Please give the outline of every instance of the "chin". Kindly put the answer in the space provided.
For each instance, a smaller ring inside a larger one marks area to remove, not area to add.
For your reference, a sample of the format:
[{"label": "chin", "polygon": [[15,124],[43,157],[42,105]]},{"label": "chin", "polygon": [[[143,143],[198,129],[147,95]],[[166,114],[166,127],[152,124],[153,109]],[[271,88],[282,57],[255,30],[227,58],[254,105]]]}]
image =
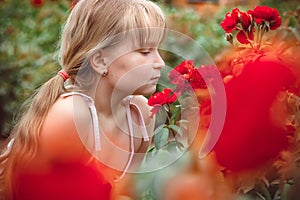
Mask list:
[{"label": "chin", "polygon": [[153,94],[156,90],[156,85],[151,86],[145,87],[139,89],[134,92],[134,95],[138,95],[149,96]]}]

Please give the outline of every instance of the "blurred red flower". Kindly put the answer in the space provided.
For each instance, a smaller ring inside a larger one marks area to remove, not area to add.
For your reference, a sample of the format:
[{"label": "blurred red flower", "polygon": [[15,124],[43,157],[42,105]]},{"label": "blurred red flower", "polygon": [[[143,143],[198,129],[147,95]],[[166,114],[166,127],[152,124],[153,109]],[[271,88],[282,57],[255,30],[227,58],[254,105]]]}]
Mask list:
[{"label": "blurred red flower", "polygon": [[246,64],[240,75],[234,77],[225,84],[227,100],[227,112],[223,130],[215,147],[217,161],[223,166],[232,171],[239,171],[259,167],[279,155],[279,152],[288,147],[288,132],[285,127],[280,127],[272,121],[271,110],[274,101],[276,101],[277,95],[286,88],[294,83],[295,77],[285,64],[279,61],[273,60],[266,61],[258,60],[251,63]]},{"label": "blurred red flower", "polygon": [[45,2],[45,0],[31,0],[31,4],[32,6],[37,8],[43,6]]}]

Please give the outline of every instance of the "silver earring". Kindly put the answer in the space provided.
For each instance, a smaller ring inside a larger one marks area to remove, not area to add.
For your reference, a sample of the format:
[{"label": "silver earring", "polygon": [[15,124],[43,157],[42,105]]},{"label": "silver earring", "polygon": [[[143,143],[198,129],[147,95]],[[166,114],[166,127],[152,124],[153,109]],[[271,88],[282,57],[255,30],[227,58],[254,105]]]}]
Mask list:
[{"label": "silver earring", "polygon": [[101,76],[104,77],[106,77],[108,73],[107,69],[106,71],[105,69]]}]

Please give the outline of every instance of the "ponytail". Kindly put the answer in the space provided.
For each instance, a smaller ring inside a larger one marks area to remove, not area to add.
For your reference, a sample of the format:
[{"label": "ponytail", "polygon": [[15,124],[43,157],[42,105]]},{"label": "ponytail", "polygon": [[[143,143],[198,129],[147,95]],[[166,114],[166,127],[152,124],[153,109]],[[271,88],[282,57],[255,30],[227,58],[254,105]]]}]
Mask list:
[{"label": "ponytail", "polygon": [[7,142],[8,143],[7,148],[1,153],[0,158],[0,197],[4,196],[6,200],[7,199],[13,199],[14,173],[19,166],[22,166],[23,163],[31,159],[36,155],[38,148],[38,139],[41,128],[47,115],[50,108],[63,92],[65,92],[64,84],[65,78],[59,74],[52,78],[43,85],[40,88],[32,97],[30,105],[21,117],[19,121],[13,130]]}]

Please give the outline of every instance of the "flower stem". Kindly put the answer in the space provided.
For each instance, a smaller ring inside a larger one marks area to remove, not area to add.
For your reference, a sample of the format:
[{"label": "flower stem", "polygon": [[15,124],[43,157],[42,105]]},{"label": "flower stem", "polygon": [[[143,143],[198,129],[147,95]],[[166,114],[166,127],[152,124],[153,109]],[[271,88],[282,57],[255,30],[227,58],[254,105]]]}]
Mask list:
[{"label": "flower stem", "polygon": [[260,28],[258,26],[258,30],[256,36],[256,42],[258,45],[259,41],[260,33]]},{"label": "flower stem", "polygon": [[170,112],[170,108],[169,104],[166,104],[167,108],[168,109],[165,109],[167,117],[168,122],[166,123],[170,124],[171,122]]},{"label": "flower stem", "polygon": [[263,29],[261,29],[260,34],[259,40],[258,43],[258,51],[260,49],[263,35],[264,35],[265,30]]},{"label": "flower stem", "polygon": [[[171,118],[170,113],[171,115],[171,109],[169,104],[166,104],[168,108],[168,111],[166,110],[168,122],[168,123],[166,124],[171,125]],[[178,142],[176,136],[176,135],[173,129],[169,128],[168,127],[169,130],[172,134],[176,142]]]}]

